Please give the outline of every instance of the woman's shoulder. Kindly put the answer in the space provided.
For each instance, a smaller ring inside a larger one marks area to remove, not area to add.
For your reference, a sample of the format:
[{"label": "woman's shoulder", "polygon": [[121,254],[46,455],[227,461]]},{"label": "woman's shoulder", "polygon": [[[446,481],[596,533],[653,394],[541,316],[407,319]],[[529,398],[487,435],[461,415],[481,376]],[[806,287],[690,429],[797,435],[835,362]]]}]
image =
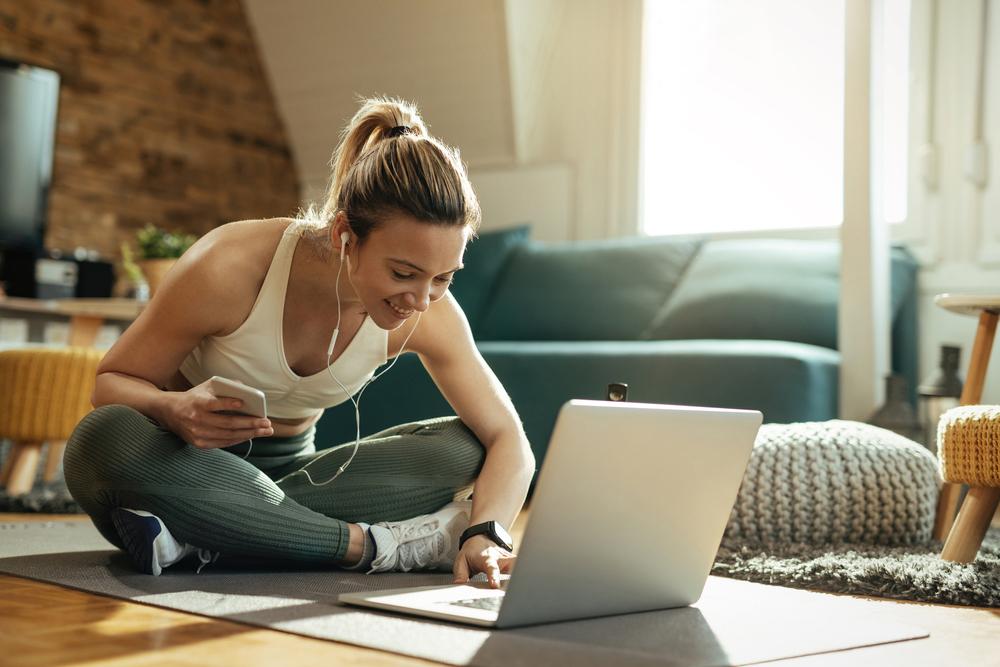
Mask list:
[{"label": "woman's shoulder", "polygon": [[202,236],[192,249],[200,245],[208,252],[242,255],[270,250],[272,254],[284,232],[296,221],[291,218],[271,218],[267,219],[243,220],[231,222],[218,226]]},{"label": "woman's shoulder", "polygon": [[197,301],[217,301],[216,297],[223,297],[227,303],[240,303],[247,300],[252,304],[262,284],[278,244],[284,232],[293,221],[287,218],[274,218],[263,220],[247,220],[228,223],[215,228],[203,235],[180,259],[171,273],[175,274],[173,281],[179,290],[197,292],[186,296]]},{"label": "woman's shoulder", "polygon": [[387,356],[390,358],[400,353],[403,343],[406,342],[406,350],[423,354],[439,354],[457,350],[457,342],[461,340],[472,342],[471,332],[464,312],[449,290],[443,298],[431,303],[430,307],[418,318],[412,317],[402,325],[389,332],[388,337]]},{"label": "woman's shoulder", "polygon": [[210,274],[227,275],[234,270],[246,271],[260,268],[265,274],[284,231],[295,221],[289,218],[272,218],[259,220],[243,220],[224,224],[211,230],[200,238],[184,255],[187,264],[196,266],[199,270]]}]

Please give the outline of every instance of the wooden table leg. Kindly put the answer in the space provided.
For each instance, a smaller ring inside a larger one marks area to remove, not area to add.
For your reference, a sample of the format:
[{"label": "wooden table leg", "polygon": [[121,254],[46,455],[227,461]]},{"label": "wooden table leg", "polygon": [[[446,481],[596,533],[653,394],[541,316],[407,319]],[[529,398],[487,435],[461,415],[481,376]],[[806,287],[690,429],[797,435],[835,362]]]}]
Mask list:
[{"label": "wooden table leg", "polygon": [[[960,401],[961,405],[976,405],[980,402],[998,321],[999,314],[995,312],[983,311],[980,316],[966,380]],[[945,482],[940,493],[933,532],[933,539],[944,541],[952,527],[962,485]]]},{"label": "wooden table leg", "polygon": [[1000,313],[987,311],[983,311],[980,316],[966,380],[963,386],[963,391],[960,401],[962,405],[972,405],[979,404],[982,394],[994,339]]},{"label": "wooden table leg", "polygon": [[104,318],[87,315],[73,315],[70,320],[69,345],[80,347],[92,347],[104,322]]}]

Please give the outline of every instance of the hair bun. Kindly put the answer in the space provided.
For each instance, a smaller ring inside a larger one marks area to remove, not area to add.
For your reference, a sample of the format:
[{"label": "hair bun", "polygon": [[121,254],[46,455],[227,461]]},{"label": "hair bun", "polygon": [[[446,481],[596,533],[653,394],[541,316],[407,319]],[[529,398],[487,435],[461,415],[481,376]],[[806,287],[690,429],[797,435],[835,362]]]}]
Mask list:
[{"label": "hair bun", "polygon": [[390,138],[412,133],[410,127],[402,125],[398,125],[393,127],[388,131],[387,136]]}]

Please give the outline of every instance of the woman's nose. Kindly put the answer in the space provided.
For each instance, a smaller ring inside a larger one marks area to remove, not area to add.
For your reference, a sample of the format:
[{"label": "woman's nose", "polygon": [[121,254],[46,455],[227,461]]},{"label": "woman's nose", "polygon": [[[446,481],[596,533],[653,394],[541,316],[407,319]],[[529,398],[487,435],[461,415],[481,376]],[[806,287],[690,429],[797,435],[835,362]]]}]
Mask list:
[{"label": "woman's nose", "polygon": [[412,308],[418,311],[423,312],[427,310],[430,304],[430,296],[428,288],[423,288],[413,292],[408,293],[406,299],[408,307]]}]

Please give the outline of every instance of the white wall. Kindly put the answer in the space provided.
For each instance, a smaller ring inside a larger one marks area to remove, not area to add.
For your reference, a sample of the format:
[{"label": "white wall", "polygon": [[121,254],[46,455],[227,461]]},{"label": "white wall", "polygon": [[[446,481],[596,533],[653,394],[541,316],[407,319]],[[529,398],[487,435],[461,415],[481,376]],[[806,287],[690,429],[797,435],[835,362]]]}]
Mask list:
[{"label": "white wall", "polygon": [[639,94],[639,70],[641,59],[641,0],[506,0],[515,140],[519,164],[564,163],[573,171],[573,195],[571,199],[569,239],[588,239],[635,234],[637,230]]},{"label": "white wall", "polygon": [[532,225],[531,238],[542,241],[562,241],[572,236],[572,222],[570,214],[574,192],[572,171],[565,163],[547,165],[517,165],[492,169],[481,169],[471,170],[470,179],[479,199],[483,214],[482,231],[528,224]]},{"label": "white wall", "polygon": [[[931,19],[935,10],[932,0],[913,0],[913,51],[914,64],[911,142],[913,153],[910,183],[909,220],[894,231],[897,238],[913,248],[923,266],[920,275],[920,359],[922,376],[927,376],[937,365],[940,344],[959,344],[963,348],[962,369],[966,369],[976,328],[975,318],[952,314],[933,305],[934,295],[944,292],[1000,292],[1000,158],[995,147],[1000,143],[1000,9],[994,2],[988,26],[987,63],[984,79],[983,133],[989,145],[991,169],[983,189],[964,176],[964,162],[976,135],[976,92],[981,24],[981,2],[938,0],[936,32],[932,32]],[[982,401],[1000,403],[1000,352],[996,352],[990,367]],[[926,145],[937,155],[937,178],[926,178],[920,161]]]}]

